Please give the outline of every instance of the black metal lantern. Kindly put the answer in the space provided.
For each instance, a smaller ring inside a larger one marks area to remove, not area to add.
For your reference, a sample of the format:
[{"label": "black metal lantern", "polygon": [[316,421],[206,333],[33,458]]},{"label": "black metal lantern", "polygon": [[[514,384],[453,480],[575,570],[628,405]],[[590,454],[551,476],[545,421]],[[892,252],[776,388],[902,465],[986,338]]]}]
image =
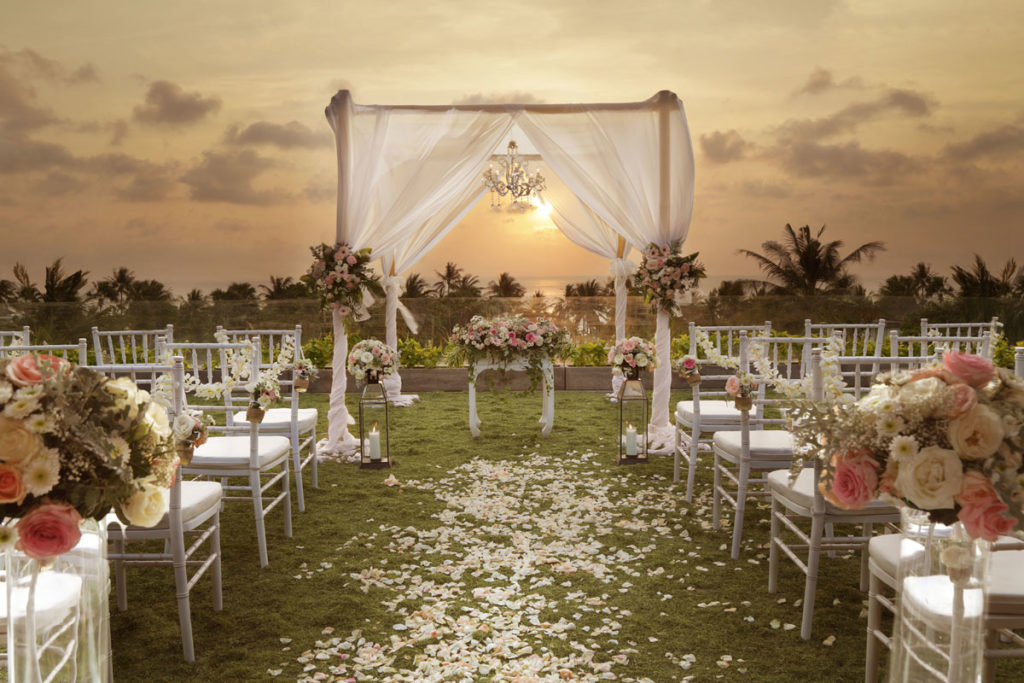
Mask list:
[{"label": "black metal lantern", "polygon": [[648,447],[646,435],[648,420],[648,404],[646,390],[640,377],[640,368],[627,368],[625,379],[619,389],[617,397],[619,412],[619,443],[617,464],[624,465],[648,462]]},{"label": "black metal lantern", "polygon": [[366,378],[366,384],[362,391],[359,402],[360,460],[360,467],[375,469],[392,467],[389,448],[389,402],[384,388],[376,372],[368,371]]}]

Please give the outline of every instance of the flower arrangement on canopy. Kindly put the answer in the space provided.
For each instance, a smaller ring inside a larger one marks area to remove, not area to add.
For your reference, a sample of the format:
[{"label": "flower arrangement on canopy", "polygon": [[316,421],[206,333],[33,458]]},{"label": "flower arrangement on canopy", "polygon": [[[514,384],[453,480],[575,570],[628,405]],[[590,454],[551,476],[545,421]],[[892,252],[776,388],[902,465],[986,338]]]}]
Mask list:
[{"label": "flower arrangement on canopy", "polygon": [[165,513],[166,495],[179,461],[166,408],[127,377],[114,379],[51,355],[27,354],[0,361],[0,516],[17,519],[17,525],[4,527],[2,537],[28,556],[42,560],[69,551],[80,539],[79,523],[85,518],[101,519],[113,508],[128,523],[153,527]]},{"label": "flower arrangement on canopy", "polygon": [[355,250],[345,243],[340,242],[332,246],[324,243],[311,247],[314,260],[308,272],[301,277],[319,298],[323,308],[329,308],[345,318],[352,317],[357,321],[367,319],[369,315],[366,308],[373,303],[373,295],[383,296],[384,292],[378,276],[370,270],[371,249]]},{"label": "flower arrangement on canopy", "polygon": [[858,509],[880,496],[930,513],[931,520],[947,524],[959,520],[972,537],[993,540],[1024,521],[1022,481],[1024,450],[1021,427],[1024,422],[1024,381],[980,356],[947,351],[941,364],[922,369],[881,375],[866,395],[854,403],[837,401],[822,405],[797,401],[792,428],[799,444],[818,452],[824,466],[820,489],[829,501],[843,508]]},{"label": "flower arrangement on canopy", "polygon": [[612,368],[612,372],[617,375],[638,376],[639,371],[645,369],[653,369],[658,366],[658,362],[655,345],[646,339],[634,336],[619,341],[609,352],[608,361]]},{"label": "flower arrangement on canopy", "polygon": [[660,245],[651,242],[642,252],[643,256],[640,264],[634,274],[634,285],[645,290],[645,301],[650,303],[654,311],[663,310],[679,316],[681,307],[685,304],[683,294],[696,288],[700,279],[706,277],[705,267],[697,261],[698,253],[694,253],[684,256],[680,254],[680,242]]},{"label": "flower arrangement on canopy", "polygon": [[542,366],[545,359],[556,359],[569,351],[568,332],[551,322],[541,318],[534,321],[519,315],[491,317],[474,316],[466,326],[456,325],[451,334],[451,343],[445,354],[449,367],[458,367],[468,363],[472,374],[476,365],[484,361],[504,367],[518,361],[525,363],[527,373],[534,385],[542,379]]},{"label": "flower arrangement on canopy", "polygon": [[354,345],[347,359],[347,369],[358,381],[371,376],[376,379],[392,375],[396,369],[397,354],[395,350],[379,340],[367,339],[361,341]]}]

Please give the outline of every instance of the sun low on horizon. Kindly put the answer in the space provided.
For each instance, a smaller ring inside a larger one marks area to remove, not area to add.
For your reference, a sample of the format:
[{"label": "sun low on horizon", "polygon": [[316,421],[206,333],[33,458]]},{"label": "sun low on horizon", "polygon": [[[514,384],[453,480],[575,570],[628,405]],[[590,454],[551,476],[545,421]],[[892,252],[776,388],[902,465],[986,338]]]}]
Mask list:
[{"label": "sun low on horizon", "polygon": [[[198,7],[122,2],[70,3],[57,12],[43,4],[9,4],[0,35],[0,279],[11,279],[14,263],[23,263],[36,282],[55,258],[99,281],[120,266],[165,283],[178,294],[305,272],[311,244],[334,240],[337,167],[333,137],[322,112],[336,90],[350,88],[357,103],[592,102],[640,101],[665,88],[683,99],[695,153],[696,182],[693,218],[684,251],[699,251],[712,280],[757,276],[756,264],[736,253],[782,237],[785,224],[826,229],[847,248],[880,239],[887,249],[853,271],[869,288],[923,260],[942,273],[979,255],[996,269],[1023,250],[1024,107],[1020,99],[1024,54],[1018,37],[1024,10],[1020,3],[884,2],[797,1],[757,4],[731,0],[641,3],[627,11],[614,2],[518,3],[514,8],[459,2],[419,4],[224,2]],[[491,211],[485,198],[411,271],[431,275],[451,260],[487,282],[505,271],[526,282],[563,277],[604,280],[609,262],[584,251],[559,234],[542,207],[522,215]]]}]

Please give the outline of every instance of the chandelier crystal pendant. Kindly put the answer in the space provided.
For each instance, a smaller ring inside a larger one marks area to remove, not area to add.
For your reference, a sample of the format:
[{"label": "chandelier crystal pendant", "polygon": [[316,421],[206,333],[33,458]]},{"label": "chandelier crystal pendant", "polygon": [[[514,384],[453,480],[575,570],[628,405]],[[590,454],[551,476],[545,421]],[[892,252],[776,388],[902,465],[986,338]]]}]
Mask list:
[{"label": "chandelier crystal pendant", "polygon": [[532,206],[532,199],[545,189],[545,180],[539,172],[529,173],[526,161],[519,156],[517,142],[510,141],[505,157],[498,160],[499,168],[497,169],[492,165],[483,175],[484,182],[491,195],[491,208],[499,210],[502,206],[502,198],[511,195],[511,208],[524,211]]}]

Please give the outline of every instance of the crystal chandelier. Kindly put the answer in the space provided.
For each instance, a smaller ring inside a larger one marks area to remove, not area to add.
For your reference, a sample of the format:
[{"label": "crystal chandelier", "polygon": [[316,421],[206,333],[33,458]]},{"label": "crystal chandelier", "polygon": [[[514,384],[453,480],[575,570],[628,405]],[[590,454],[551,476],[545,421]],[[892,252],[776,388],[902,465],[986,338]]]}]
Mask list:
[{"label": "crystal chandelier", "polygon": [[491,193],[491,208],[500,209],[502,205],[502,198],[511,194],[511,208],[523,211],[530,207],[532,199],[545,189],[544,178],[539,172],[529,173],[526,162],[519,156],[516,141],[510,141],[505,157],[498,160],[499,170],[492,166],[483,174],[484,183]]}]

